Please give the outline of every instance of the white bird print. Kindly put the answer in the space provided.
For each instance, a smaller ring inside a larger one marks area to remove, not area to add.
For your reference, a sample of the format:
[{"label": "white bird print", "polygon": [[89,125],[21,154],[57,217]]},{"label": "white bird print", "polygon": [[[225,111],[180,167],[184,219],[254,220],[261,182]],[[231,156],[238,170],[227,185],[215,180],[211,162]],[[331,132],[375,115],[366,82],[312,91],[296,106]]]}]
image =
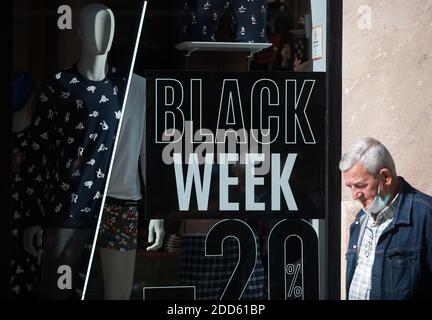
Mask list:
[{"label": "white bird print", "polygon": [[49,133],[45,132],[39,136],[41,137],[41,138],[45,140],[48,140],[48,134]]},{"label": "white bird print", "polygon": [[32,147],[35,151],[39,150],[40,146],[40,145],[35,142],[33,142]]},{"label": "white bird print", "polygon": [[118,93],[118,88],[119,87],[115,86],[113,88],[113,95],[117,95]]},{"label": "white bird print", "polygon": [[62,74],[62,72],[60,72],[56,74],[55,77],[56,79],[60,79]]},{"label": "white bird print", "polygon": [[75,128],[75,129],[80,130],[85,129],[85,128],[82,122],[80,122]]},{"label": "white bird print", "polygon": [[68,142],[67,140],[68,144],[71,144],[76,140],[72,137],[68,137]]},{"label": "white bird print", "polygon": [[56,212],[54,213],[57,213],[61,210],[62,206],[61,202],[60,204],[57,205],[54,211]]},{"label": "white bird print", "polygon": [[93,181],[85,181],[84,184],[84,186],[88,187],[90,190],[93,184]]},{"label": "white bird print", "polygon": [[121,111],[120,110],[118,111],[113,112],[115,113],[115,117],[116,119],[120,119],[121,117]]},{"label": "white bird print", "polygon": [[101,144],[98,150],[98,152],[102,152],[107,150],[108,148],[104,146],[106,145],[102,144]]},{"label": "white bird print", "polygon": [[94,93],[96,89],[96,87],[94,86],[88,86],[87,89],[88,92],[90,92]]},{"label": "white bird print", "polygon": [[83,155],[83,151],[84,151],[83,147],[79,147],[78,150],[78,156],[82,156]]},{"label": "white bird print", "polygon": [[94,141],[96,141],[96,140],[98,136],[98,134],[97,133],[93,133],[89,135],[89,138]]},{"label": "white bird print", "polygon": [[93,113],[89,114],[89,117],[96,117],[100,114],[96,111],[93,111]]},{"label": "white bird print", "polygon": [[70,187],[70,185],[64,182],[61,184],[61,188],[65,191],[67,191]]},{"label": "white bird print", "polygon": [[68,99],[71,93],[69,92],[63,92],[62,90],[61,95],[61,97],[65,99]]},{"label": "white bird print", "polygon": [[94,165],[96,161],[93,159],[89,160],[91,161],[85,162],[88,164],[92,166]]},{"label": "white bird print", "polygon": [[101,195],[100,191],[97,191],[93,199],[98,199],[102,196]]},{"label": "white bird print", "polygon": [[39,116],[36,120],[35,118],[34,125],[34,126],[38,126],[41,120],[41,119]]},{"label": "white bird print", "polygon": [[26,190],[26,192],[28,195],[32,195],[34,193],[34,189],[28,187]]},{"label": "white bird print", "polygon": [[80,82],[76,77],[73,77],[69,83],[70,84],[76,84]]},{"label": "white bird print", "polygon": [[104,178],[105,174],[104,176],[104,172],[103,174],[100,168],[99,168],[97,172],[97,178]]},{"label": "white bird print", "polygon": [[48,111],[48,119],[52,119],[54,117],[54,113],[50,108]]},{"label": "white bird print", "polygon": [[87,213],[91,211],[92,210],[88,207],[83,208],[85,209],[81,209],[81,212],[83,212]]},{"label": "white bird print", "polygon": [[40,97],[41,102],[47,102],[48,101],[48,97],[43,93],[42,94],[41,92]]},{"label": "white bird print", "polygon": [[70,119],[70,113],[66,113],[65,118],[65,122],[68,122]]},{"label": "white bird print", "polygon": [[110,100],[104,95],[102,95],[100,99],[99,104],[102,103],[108,102]]},{"label": "white bird print", "polygon": [[72,163],[72,159],[69,159],[66,164],[66,168],[69,168],[70,167]]},{"label": "white bird print", "polygon": [[80,176],[80,172],[78,168],[75,172],[74,170],[74,174],[73,172],[72,176]]},{"label": "white bird print", "polygon": [[102,130],[106,131],[107,129],[108,131],[109,127],[103,119],[103,122],[100,123],[101,127],[102,125]]}]

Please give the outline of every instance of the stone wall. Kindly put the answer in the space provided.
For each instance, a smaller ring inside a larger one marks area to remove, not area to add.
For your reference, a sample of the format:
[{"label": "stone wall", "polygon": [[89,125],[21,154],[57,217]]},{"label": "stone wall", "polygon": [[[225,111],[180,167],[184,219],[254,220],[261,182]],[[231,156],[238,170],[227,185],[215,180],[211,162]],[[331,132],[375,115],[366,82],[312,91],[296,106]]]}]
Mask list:
[{"label": "stone wall", "polygon": [[[432,0],[345,0],[343,4],[343,94],[342,117],[342,150],[357,137],[368,136],[376,138],[385,144],[394,157],[398,174],[405,177],[410,183],[422,191],[432,194],[432,60]],[[342,185],[342,298],[345,298],[345,256],[349,227],[360,205],[352,201],[350,192]]]}]

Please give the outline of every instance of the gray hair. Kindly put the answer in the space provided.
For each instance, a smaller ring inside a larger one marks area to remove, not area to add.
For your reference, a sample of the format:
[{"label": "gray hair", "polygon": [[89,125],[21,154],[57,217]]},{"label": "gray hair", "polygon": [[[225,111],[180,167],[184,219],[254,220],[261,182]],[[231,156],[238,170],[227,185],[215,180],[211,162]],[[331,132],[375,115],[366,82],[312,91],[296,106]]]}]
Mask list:
[{"label": "gray hair", "polygon": [[348,170],[360,161],[369,173],[374,176],[378,176],[381,169],[385,168],[389,169],[392,174],[396,177],[396,171],[393,159],[387,148],[382,143],[375,139],[367,137],[357,140],[348,147],[346,152],[343,154],[339,163],[339,169],[343,172]]}]

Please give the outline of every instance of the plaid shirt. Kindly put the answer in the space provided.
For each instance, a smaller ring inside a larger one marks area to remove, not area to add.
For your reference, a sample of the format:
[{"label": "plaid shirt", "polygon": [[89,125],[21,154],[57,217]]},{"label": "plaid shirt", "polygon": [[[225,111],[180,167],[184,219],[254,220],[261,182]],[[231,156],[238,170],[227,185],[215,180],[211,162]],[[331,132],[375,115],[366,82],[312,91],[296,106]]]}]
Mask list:
[{"label": "plaid shirt", "polygon": [[348,300],[369,300],[371,288],[372,279],[371,275],[375,257],[375,250],[379,239],[382,233],[391,222],[396,211],[399,198],[399,192],[388,207],[387,207],[376,216],[367,213],[367,216],[364,222],[366,225],[359,250],[357,264],[352,281],[350,286]]}]

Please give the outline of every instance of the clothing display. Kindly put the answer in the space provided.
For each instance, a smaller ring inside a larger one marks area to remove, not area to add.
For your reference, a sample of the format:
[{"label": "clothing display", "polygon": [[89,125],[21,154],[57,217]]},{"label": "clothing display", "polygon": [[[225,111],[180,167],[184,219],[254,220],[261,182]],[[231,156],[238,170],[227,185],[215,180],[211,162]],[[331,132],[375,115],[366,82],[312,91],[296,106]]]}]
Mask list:
[{"label": "clothing display", "polygon": [[99,229],[98,242],[98,247],[123,251],[133,250],[137,248],[138,218],[138,208],[137,203],[133,204],[128,204],[126,200],[124,204],[116,203],[112,203],[107,199],[105,203],[102,222]]},{"label": "clothing display", "polygon": [[57,73],[42,85],[35,99],[29,136],[29,149],[27,160],[28,185],[26,191],[26,225],[39,225],[44,224],[51,227],[70,228],[91,228],[95,226],[99,212],[119,120],[121,115],[123,96],[126,79],[112,67],[102,81],[91,81],[81,75],[75,65]]},{"label": "clothing display", "polygon": [[27,140],[28,132],[28,127],[22,131],[14,134],[13,136],[12,183],[11,187],[12,195],[12,200],[11,204],[12,208],[11,235],[11,255],[10,270],[11,274],[10,291],[10,297],[15,300],[20,299],[33,299],[36,295],[36,285],[38,280],[39,268],[36,258],[29,254],[23,249],[22,242],[24,226],[23,223],[23,196],[26,187],[22,173],[22,165],[28,144]]},{"label": "clothing display", "polygon": [[98,241],[98,246],[100,247],[122,251],[133,250],[137,248],[138,210],[137,201],[142,198],[139,174],[139,165],[145,169],[145,114],[146,84],[145,79],[133,73],[131,81],[114,159],[107,194],[107,199],[104,208],[102,222],[99,230]]},{"label": "clothing display", "polygon": [[139,164],[144,171],[145,165],[145,115],[146,93],[146,83],[144,78],[133,73],[132,75],[126,103],[116,151],[107,192],[107,196],[119,199],[138,200],[142,198],[139,174]]},{"label": "clothing display", "polygon": [[256,42],[260,43],[267,42],[266,31],[266,14],[267,10],[264,0],[186,0],[183,11],[181,21],[182,41],[217,41],[216,34],[219,27],[224,10],[228,9],[230,13],[230,20],[231,30],[234,36],[234,41],[239,42]]},{"label": "clothing display", "polygon": [[[206,235],[192,234],[182,236],[178,261],[178,284],[184,286],[196,286],[196,300],[219,300],[239,261],[239,245],[237,240],[231,237],[226,239],[223,243],[223,256],[205,256],[205,243]],[[241,298],[243,300],[260,300],[265,299],[264,292],[264,270],[262,262],[260,258],[260,249],[257,242],[257,259],[254,270],[249,280]],[[250,276],[245,274],[242,276]]]}]

